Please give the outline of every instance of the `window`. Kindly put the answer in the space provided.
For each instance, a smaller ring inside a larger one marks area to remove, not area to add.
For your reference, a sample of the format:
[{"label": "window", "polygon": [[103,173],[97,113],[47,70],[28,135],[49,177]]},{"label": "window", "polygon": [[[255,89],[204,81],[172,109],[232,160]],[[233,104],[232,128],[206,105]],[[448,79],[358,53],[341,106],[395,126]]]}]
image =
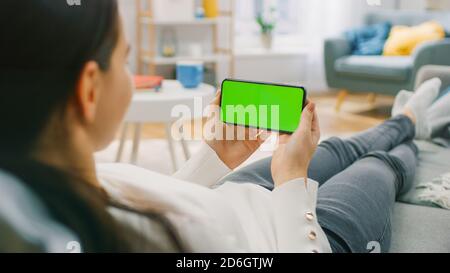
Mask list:
[{"label": "window", "polygon": [[275,35],[296,35],[299,31],[299,0],[240,0],[236,2],[236,27],[235,32],[237,36],[245,36],[252,35],[254,36],[260,33],[260,28],[256,21],[257,16],[267,10],[271,7],[275,7],[275,17],[277,18],[277,22],[275,30]]}]

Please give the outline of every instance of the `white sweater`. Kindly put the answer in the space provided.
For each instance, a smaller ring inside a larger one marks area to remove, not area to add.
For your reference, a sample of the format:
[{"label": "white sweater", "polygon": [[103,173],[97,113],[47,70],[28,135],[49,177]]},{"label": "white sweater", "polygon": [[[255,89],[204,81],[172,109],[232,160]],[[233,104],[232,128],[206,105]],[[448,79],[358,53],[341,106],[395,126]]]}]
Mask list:
[{"label": "white sweater", "polygon": [[97,164],[98,177],[105,189],[113,199],[138,209],[160,209],[173,224],[184,241],[190,248],[192,252],[271,252],[332,252],[327,238],[317,221],[316,214],[316,204],[318,183],[309,179],[306,185],[304,178],[293,180],[277,188],[272,192],[250,182],[246,184],[229,182],[215,188],[216,183],[230,171],[209,146],[203,143],[201,150],[178,172],[172,177],[159,174],[148,170],[125,164]]}]

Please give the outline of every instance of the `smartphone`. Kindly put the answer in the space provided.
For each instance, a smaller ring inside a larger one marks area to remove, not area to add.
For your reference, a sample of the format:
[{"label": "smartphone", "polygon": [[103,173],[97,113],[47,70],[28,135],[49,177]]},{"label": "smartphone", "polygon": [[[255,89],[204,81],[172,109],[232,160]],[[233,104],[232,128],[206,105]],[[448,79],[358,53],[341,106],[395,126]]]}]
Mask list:
[{"label": "smartphone", "polygon": [[280,132],[290,134],[296,131],[301,120],[301,115],[306,103],[307,92],[304,87],[287,85],[245,81],[231,79],[227,79],[222,82],[221,93],[221,110],[220,117],[222,122],[235,125]]}]

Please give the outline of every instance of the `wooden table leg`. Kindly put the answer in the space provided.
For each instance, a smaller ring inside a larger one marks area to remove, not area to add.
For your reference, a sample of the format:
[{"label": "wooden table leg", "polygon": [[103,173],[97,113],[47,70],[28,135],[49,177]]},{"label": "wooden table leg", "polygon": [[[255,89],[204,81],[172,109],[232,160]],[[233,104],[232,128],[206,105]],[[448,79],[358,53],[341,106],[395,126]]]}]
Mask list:
[{"label": "wooden table leg", "polygon": [[191,155],[187,144],[185,139],[184,138],[183,136],[180,141],[181,145],[182,146],[185,158],[186,161],[190,159]]},{"label": "wooden table leg", "polygon": [[336,112],[340,112],[342,105],[345,99],[348,97],[349,93],[347,90],[343,89],[344,90],[339,91],[335,108]]},{"label": "wooden table leg", "polygon": [[172,124],[168,123],[167,125],[166,123],[166,138],[168,143],[169,149],[170,154],[172,162],[173,170],[175,173],[178,169],[178,167],[177,160],[175,150],[173,136],[172,138],[172,133],[171,128],[172,130]]},{"label": "wooden table leg", "polygon": [[375,93],[371,93],[368,95],[368,99],[370,106],[374,107],[373,106],[375,105],[377,97],[377,94]]},{"label": "wooden table leg", "polygon": [[133,145],[131,157],[131,161],[129,161],[133,164],[136,164],[138,159],[138,155],[139,147],[140,143],[141,133],[142,124],[138,123],[136,123],[135,126],[134,137],[133,141]]},{"label": "wooden table leg", "polygon": [[125,144],[126,140],[127,130],[128,132],[128,125],[130,125],[126,122],[125,122],[122,127],[121,133],[119,146],[116,157],[116,162],[120,162],[122,157]]}]

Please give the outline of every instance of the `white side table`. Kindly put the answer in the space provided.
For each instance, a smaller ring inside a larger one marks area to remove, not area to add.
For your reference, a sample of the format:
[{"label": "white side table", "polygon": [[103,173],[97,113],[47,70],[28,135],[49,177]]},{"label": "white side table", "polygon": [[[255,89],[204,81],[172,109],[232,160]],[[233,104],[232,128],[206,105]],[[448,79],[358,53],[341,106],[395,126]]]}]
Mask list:
[{"label": "white side table", "polygon": [[[178,169],[174,146],[174,140],[170,130],[173,124],[180,117],[172,117],[172,109],[176,106],[182,105],[188,107],[193,115],[192,118],[200,118],[204,116],[194,111],[194,102],[196,98],[201,98],[202,104],[202,110],[212,101],[215,95],[216,91],[215,87],[205,84],[201,84],[197,89],[185,89],[178,81],[170,80],[165,80],[159,92],[140,90],[134,94],[132,101],[127,114],[124,120],[124,124],[121,132],[120,143],[116,159],[117,163],[121,160],[125,144],[127,131],[130,124],[134,124],[134,130],[133,145],[131,157],[131,164],[137,163],[142,124],[147,123],[164,123],[166,128],[166,136],[169,146],[169,151],[171,155],[174,171]],[[186,142],[182,138],[181,143],[185,157],[187,160],[190,156]]]}]

